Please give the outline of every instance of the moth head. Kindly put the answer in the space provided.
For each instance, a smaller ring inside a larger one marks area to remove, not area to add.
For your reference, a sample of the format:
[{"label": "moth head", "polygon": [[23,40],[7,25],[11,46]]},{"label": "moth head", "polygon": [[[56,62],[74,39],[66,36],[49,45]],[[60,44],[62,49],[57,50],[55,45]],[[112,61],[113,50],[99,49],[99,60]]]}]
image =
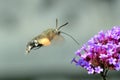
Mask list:
[{"label": "moth head", "polygon": [[54,29],[54,33],[57,35],[60,35],[61,31],[57,29]]}]

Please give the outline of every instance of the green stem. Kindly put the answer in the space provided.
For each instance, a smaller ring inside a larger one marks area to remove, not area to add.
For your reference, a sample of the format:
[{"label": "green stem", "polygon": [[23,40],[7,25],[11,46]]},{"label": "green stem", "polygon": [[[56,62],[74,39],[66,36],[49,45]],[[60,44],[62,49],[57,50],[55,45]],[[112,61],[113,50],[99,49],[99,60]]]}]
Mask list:
[{"label": "green stem", "polygon": [[107,76],[108,69],[105,69],[104,67],[103,72],[101,72],[101,76],[103,80],[106,80],[106,76]]}]

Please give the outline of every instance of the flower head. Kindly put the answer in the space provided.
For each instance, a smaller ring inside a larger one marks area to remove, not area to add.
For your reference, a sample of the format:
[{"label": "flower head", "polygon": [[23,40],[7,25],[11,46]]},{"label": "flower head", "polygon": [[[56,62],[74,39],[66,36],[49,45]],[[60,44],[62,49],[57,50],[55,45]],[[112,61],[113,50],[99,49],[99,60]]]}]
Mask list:
[{"label": "flower head", "polygon": [[118,70],[116,71],[120,70],[120,26],[116,26],[118,27],[114,27],[110,30],[105,31],[101,31],[96,35],[89,40],[88,41],[87,43],[83,45],[81,49],[79,49],[75,52],[77,57],[78,55],[79,57],[79,59],[74,58],[74,61],[72,62],[75,62],[77,66],[81,66],[82,67],[88,71],[88,74],[100,73],[103,72],[104,69],[113,70]]}]

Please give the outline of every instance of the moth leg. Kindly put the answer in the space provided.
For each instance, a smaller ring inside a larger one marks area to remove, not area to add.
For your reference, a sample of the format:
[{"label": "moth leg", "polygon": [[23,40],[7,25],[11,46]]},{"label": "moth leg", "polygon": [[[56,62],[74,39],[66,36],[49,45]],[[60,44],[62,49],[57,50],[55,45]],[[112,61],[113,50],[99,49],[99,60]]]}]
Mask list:
[{"label": "moth leg", "polygon": [[38,44],[35,48],[34,46],[34,50],[38,49],[43,46],[42,44]]}]

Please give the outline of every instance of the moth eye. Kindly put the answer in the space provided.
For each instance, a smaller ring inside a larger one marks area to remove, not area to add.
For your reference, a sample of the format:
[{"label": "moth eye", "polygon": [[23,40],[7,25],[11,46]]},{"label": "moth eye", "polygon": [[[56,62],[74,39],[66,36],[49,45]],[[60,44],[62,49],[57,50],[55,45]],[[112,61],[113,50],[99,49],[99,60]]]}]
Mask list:
[{"label": "moth eye", "polygon": [[62,32],[58,31],[58,35]]}]

